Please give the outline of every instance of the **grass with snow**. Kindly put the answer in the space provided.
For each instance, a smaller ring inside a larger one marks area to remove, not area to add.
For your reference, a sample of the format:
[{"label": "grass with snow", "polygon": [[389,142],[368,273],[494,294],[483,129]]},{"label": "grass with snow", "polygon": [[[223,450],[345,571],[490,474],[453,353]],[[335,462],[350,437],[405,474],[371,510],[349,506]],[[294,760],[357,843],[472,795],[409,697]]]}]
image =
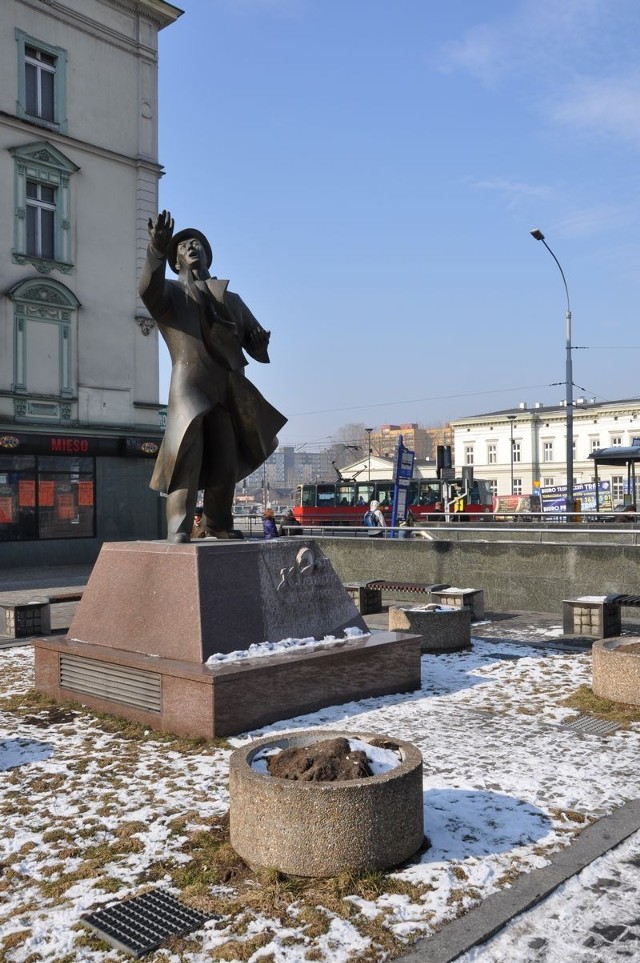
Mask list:
[{"label": "grass with snow", "polygon": [[[435,931],[528,871],[543,865],[589,823],[640,792],[636,761],[640,747],[640,726],[636,723],[606,740],[566,733],[561,723],[584,709],[565,704],[591,679],[589,655],[550,654],[507,643],[477,642],[469,653],[422,657],[423,683],[420,692],[367,699],[293,719],[226,741],[189,740],[162,734],[70,704],[58,706],[34,694],[32,655],[25,647],[0,651],[4,698],[0,699],[0,882],[0,959],[5,963],[82,961],[105,963],[123,958],[79,924],[80,915],[161,885],[193,907],[217,915],[202,931],[174,939],[146,958],[151,963],[203,963],[210,960],[287,961],[382,961],[403,953],[411,941]],[[311,728],[385,734],[417,744],[424,756],[425,829],[432,845],[392,872],[312,880],[250,869],[229,846],[228,758],[233,747],[263,734]],[[509,660],[499,655],[507,651],[523,657]]]}]

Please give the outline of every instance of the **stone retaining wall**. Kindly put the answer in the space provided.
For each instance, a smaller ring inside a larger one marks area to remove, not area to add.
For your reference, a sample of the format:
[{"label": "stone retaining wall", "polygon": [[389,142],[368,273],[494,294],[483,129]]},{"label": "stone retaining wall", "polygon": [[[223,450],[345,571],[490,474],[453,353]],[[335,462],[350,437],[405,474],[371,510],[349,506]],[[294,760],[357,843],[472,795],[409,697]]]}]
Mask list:
[{"label": "stone retaining wall", "polygon": [[322,538],[322,547],[343,582],[382,579],[432,584],[438,583],[483,589],[486,611],[521,611],[561,613],[563,600],[585,595],[604,595],[612,593],[635,593],[640,582],[640,547],[610,544],[544,544],[513,542],[470,541],[458,542],[442,540],[405,539]]}]

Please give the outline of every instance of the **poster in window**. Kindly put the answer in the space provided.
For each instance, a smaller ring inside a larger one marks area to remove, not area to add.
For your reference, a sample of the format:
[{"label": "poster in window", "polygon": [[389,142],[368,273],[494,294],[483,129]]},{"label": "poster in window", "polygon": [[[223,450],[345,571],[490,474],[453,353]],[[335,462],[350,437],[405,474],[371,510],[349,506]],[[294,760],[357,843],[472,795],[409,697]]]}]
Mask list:
[{"label": "poster in window", "polygon": [[21,479],[18,484],[18,503],[20,507],[35,507],[36,502],[35,497],[35,480]]},{"label": "poster in window", "polygon": [[54,495],[55,493],[53,481],[41,480],[39,483],[39,501],[40,507],[50,508],[54,507]]},{"label": "poster in window", "polygon": [[57,516],[59,520],[66,521],[74,520],[76,512],[73,493],[68,493],[58,492],[57,499]]},{"label": "poster in window", "polygon": [[78,481],[78,507],[92,507],[94,503],[94,496],[93,481]]},{"label": "poster in window", "polygon": [[16,523],[15,515],[14,500],[11,495],[0,495],[0,523]]}]

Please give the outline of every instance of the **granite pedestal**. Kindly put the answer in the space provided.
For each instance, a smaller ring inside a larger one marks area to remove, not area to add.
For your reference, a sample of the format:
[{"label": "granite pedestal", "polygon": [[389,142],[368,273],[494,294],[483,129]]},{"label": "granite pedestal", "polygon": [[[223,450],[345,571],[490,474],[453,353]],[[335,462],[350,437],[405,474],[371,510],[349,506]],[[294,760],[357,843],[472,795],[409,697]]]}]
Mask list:
[{"label": "granite pedestal", "polygon": [[210,656],[248,649],[251,644],[293,638],[343,637],[345,629],[353,626],[367,632],[365,622],[316,542],[298,538],[259,542],[195,542],[180,546],[161,542],[109,543],[103,547],[67,636],[36,640],[36,690],[60,700],[68,698],[164,731],[211,738],[235,733],[331,705],[369,696],[416,690],[420,685],[420,640],[397,632],[358,637],[335,645],[318,645],[301,652],[277,654],[207,665]]}]

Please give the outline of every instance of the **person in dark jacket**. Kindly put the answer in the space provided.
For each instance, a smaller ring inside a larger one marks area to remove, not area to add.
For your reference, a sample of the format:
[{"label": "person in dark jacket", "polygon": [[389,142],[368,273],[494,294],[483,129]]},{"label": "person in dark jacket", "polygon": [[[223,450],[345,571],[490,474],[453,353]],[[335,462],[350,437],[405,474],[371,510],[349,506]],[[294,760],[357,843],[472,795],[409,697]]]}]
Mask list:
[{"label": "person in dark jacket", "polygon": [[302,529],[300,523],[295,517],[292,509],[289,509],[283,517],[279,532],[280,536],[294,536],[302,533]]}]

